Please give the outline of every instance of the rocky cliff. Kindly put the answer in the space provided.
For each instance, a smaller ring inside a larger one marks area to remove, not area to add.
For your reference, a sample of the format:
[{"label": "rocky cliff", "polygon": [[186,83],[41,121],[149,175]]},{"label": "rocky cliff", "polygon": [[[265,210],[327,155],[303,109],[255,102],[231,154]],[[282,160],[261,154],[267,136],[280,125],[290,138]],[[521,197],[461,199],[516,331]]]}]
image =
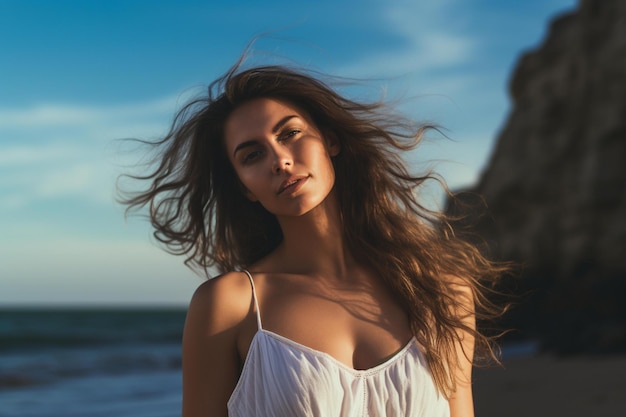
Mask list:
[{"label": "rocky cliff", "polygon": [[459,194],[462,203],[482,194],[489,208],[489,216],[478,218],[476,213],[452,203],[449,208],[453,213],[464,209],[476,231],[486,242],[492,255],[500,259],[518,261],[523,267],[520,278],[504,280],[503,286],[524,296],[506,320],[506,325],[518,328],[523,335],[541,338],[544,347],[561,352],[603,352],[626,349],[626,0],[581,0],[576,11],[558,17],[552,22],[547,36],[540,47],[523,55],[519,61],[510,82],[512,110],[501,132],[489,163],[472,194]]}]

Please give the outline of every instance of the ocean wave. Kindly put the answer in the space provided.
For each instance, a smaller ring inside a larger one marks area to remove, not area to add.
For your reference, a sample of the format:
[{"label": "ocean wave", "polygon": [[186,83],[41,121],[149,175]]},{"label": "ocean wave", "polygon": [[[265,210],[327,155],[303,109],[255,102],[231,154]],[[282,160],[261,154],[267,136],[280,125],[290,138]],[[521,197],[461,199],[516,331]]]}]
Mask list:
[{"label": "ocean wave", "polygon": [[134,344],[147,343],[180,343],[182,336],[181,332],[177,331],[169,334],[151,335],[142,335],[138,334],[125,337],[118,335],[112,337],[109,335],[83,335],[61,334],[15,334],[8,336],[2,336],[0,342],[0,351],[11,351],[38,350],[50,348],[60,348],[83,347],[103,345]]},{"label": "ocean wave", "polygon": [[178,310],[44,310],[0,310],[0,352],[47,349],[119,344],[146,343],[179,343],[182,337],[182,329],[184,324],[185,312]]},{"label": "ocean wave", "polygon": [[142,345],[89,348],[55,349],[45,352],[4,355],[0,358],[0,389],[8,389],[50,384],[62,379],[77,378],[96,375],[120,375],[180,369],[181,365],[180,345]]},{"label": "ocean wave", "polygon": [[0,310],[0,389],[5,390],[49,384],[62,380],[98,375],[123,375],[176,369],[180,368],[181,358],[180,348],[185,312],[178,310],[6,310]]}]

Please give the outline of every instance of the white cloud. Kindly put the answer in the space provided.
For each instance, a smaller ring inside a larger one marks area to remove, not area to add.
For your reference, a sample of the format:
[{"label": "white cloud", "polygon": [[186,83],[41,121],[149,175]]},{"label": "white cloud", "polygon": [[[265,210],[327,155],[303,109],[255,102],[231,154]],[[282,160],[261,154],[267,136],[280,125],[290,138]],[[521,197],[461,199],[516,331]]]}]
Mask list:
[{"label": "white cloud", "polygon": [[387,30],[399,38],[398,46],[390,50],[372,54],[363,59],[342,68],[341,72],[353,76],[370,76],[377,74],[387,77],[420,72],[422,73],[445,68],[457,67],[469,60],[477,46],[477,41],[466,33],[457,33],[449,22],[454,10],[459,8],[458,1],[451,0],[443,1],[427,2],[406,1],[386,3],[387,7],[383,12],[382,19]]},{"label": "white cloud", "polygon": [[37,194],[46,197],[55,197],[77,193],[85,191],[93,181],[95,172],[94,166],[83,163],[79,163],[58,172],[54,172],[50,175],[42,179],[37,190]]},{"label": "white cloud", "polygon": [[106,106],[92,106],[49,104],[37,105],[21,109],[0,109],[0,208],[15,210],[40,201],[75,196],[99,203],[114,204],[113,197],[116,177],[121,173],[121,161],[133,159],[136,155],[123,154],[114,140],[125,137],[151,138],[164,133],[176,109],[191,93],[180,96],[171,95],[153,101]]},{"label": "white cloud", "polygon": [[21,209],[34,204],[38,204],[47,200],[61,199],[68,197],[77,196],[83,200],[112,206],[114,203],[112,186],[105,185],[106,188],[94,187],[103,182],[89,173],[89,168],[82,166],[74,167],[65,172],[55,173],[49,177],[42,180],[30,182],[27,186],[20,189],[0,192],[0,209],[5,209],[11,211]]},{"label": "white cloud", "polygon": [[60,161],[78,157],[81,152],[76,147],[65,144],[59,144],[50,143],[39,146],[29,145],[17,145],[0,147],[0,167],[4,167],[20,165],[26,165],[43,163],[53,161]]},{"label": "white cloud", "polygon": [[20,109],[6,108],[0,108],[0,129],[24,128],[29,129],[40,127],[54,127],[69,126],[73,128],[80,126],[85,126],[123,120],[127,123],[135,119],[151,118],[164,113],[171,114],[182,99],[180,95],[173,95],[147,102],[104,106],[86,106],[73,104],[53,103],[43,103]]},{"label": "white cloud", "polygon": [[98,117],[98,112],[94,109],[89,109],[60,105],[43,104],[29,109],[0,109],[0,127],[11,127],[34,126],[41,125],[48,126],[74,124],[82,124],[94,122]]},{"label": "white cloud", "polygon": [[13,164],[0,164],[3,175],[0,181],[0,208],[15,210],[40,201],[75,196],[94,202],[113,204],[112,193],[113,186],[114,168],[110,160],[102,151],[98,152],[85,146],[73,148],[67,145],[47,145],[40,149],[27,147],[21,148],[13,148],[10,153],[19,157],[12,160]]}]

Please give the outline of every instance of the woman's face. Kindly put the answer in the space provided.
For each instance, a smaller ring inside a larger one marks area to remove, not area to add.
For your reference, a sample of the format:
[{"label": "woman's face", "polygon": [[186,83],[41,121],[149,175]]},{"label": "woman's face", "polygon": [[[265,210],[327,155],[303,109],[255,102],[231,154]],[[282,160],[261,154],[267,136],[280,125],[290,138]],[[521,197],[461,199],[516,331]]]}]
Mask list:
[{"label": "woman's face", "polygon": [[259,98],[245,103],[232,112],[225,124],[225,147],[229,158],[245,190],[246,195],[250,200],[259,202],[269,211],[277,216],[298,216],[308,212],[322,203],[333,188],[335,177],[334,169],[330,157],[339,154],[339,145],[325,140],[308,116],[296,107],[278,100],[266,98]]}]

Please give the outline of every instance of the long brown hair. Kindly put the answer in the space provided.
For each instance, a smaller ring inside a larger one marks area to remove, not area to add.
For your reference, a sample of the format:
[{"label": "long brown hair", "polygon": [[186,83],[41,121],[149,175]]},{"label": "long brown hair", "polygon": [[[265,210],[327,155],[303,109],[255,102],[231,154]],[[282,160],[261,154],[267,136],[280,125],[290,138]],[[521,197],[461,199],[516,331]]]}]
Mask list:
[{"label": "long brown hair", "polygon": [[478,320],[492,318],[501,311],[485,295],[490,285],[505,267],[486,260],[477,248],[456,236],[446,215],[425,208],[418,200],[415,192],[426,180],[434,178],[432,174],[411,175],[399,154],[415,147],[426,132],[437,127],[429,125],[418,125],[392,114],[383,103],[362,103],[345,98],[317,78],[306,73],[279,66],[265,66],[242,70],[239,64],[209,86],[207,96],[190,101],[177,114],[169,132],[162,140],[149,143],[159,151],[152,172],[133,178],[149,181],[149,187],[143,191],[125,195],[122,201],[131,209],[148,205],[155,237],[175,254],[186,255],[186,264],[203,269],[215,267],[221,272],[245,268],[273,251],[282,240],[282,233],[276,218],[257,203],[250,202],[243,193],[237,177],[225,153],[223,135],[224,125],[231,112],[243,103],[256,98],[273,98],[286,101],[305,111],[325,138],[333,137],[339,142],[341,151],[333,160],[336,176],[336,187],[345,239],[355,259],[370,265],[404,305],[408,313],[412,332],[423,347],[436,385],[447,396],[455,387],[452,371],[460,361],[455,348],[463,331],[474,335],[477,351],[493,356],[491,337],[475,330],[465,319],[470,313],[467,300],[462,300],[449,278],[461,283],[471,292]]}]

